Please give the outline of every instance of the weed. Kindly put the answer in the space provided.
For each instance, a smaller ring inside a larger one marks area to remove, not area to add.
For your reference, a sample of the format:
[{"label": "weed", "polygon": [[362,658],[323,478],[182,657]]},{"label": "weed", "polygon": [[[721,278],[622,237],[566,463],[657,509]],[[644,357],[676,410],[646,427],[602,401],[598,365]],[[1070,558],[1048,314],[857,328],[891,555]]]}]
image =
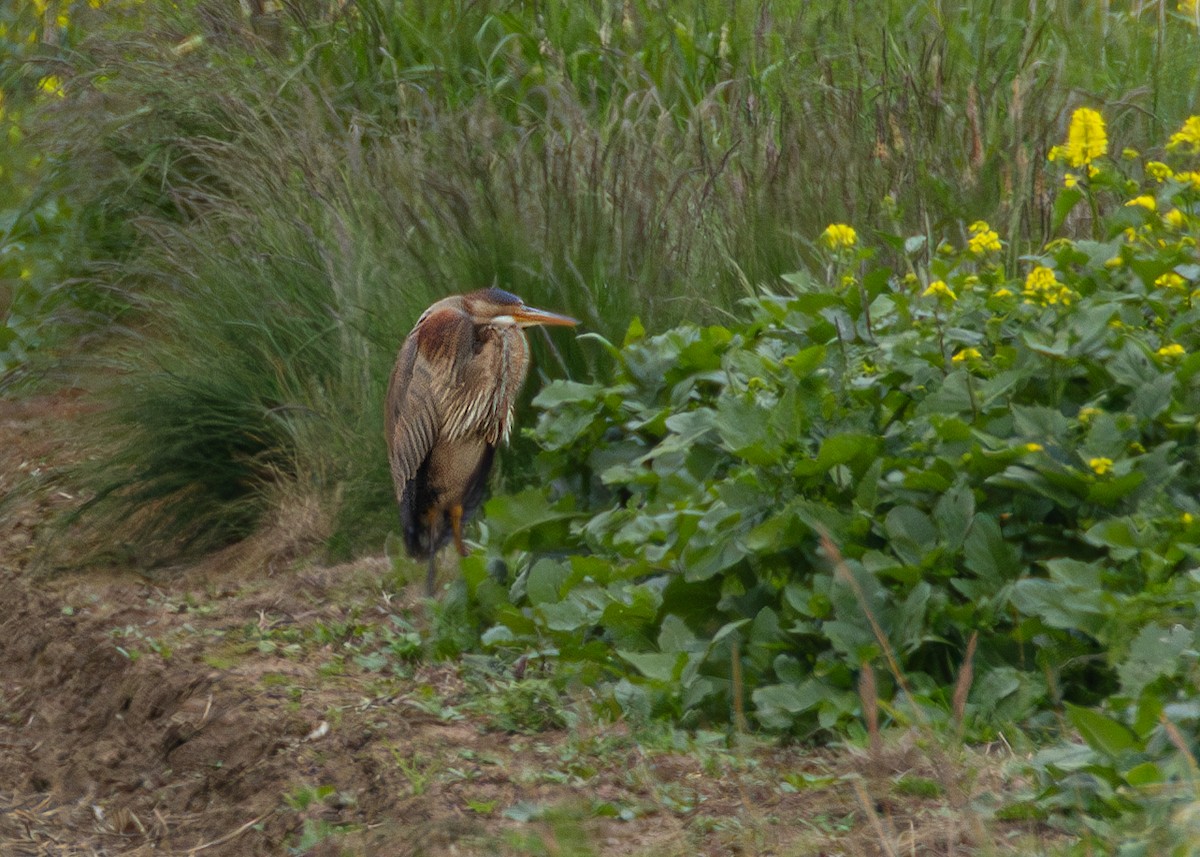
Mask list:
[{"label": "weed", "polygon": [[424,794],[428,786],[437,772],[437,766],[434,760],[416,754],[408,755],[398,747],[392,747],[391,752],[394,762],[409,784],[411,795],[416,796]]}]

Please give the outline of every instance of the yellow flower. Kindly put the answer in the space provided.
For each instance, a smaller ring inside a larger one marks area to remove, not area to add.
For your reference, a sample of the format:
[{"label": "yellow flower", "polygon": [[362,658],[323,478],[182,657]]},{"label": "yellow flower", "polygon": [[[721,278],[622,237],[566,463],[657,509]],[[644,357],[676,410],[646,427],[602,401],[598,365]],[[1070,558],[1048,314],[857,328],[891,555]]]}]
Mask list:
[{"label": "yellow flower", "polygon": [[46,94],[61,97],[63,96],[61,82],[58,77],[51,75],[42,78],[39,82],[39,89]]},{"label": "yellow flower", "polygon": [[951,300],[957,300],[956,296],[943,280],[934,280],[921,295],[924,297],[930,297],[945,298]]},{"label": "yellow flower", "polygon": [[850,274],[844,274],[841,280],[841,283],[844,288],[848,288],[854,286],[857,282],[856,278]]},{"label": "yellow flower", "polygon": [[993,296],[997,298],[1004,298],[1011,297],[1013,293],[1009,289],[1005,288],[1001,288],[994,292]]},{"label": "yellow flower", "polygon": [[1144,454],[1146,451],[1145,447],[1140,442],[1134,441],[1128,445],[1127,450],[1129,453],[1137,455]]},{"label": "yellow flower", "polygon": [[1188,184],[1192,190],[1200,190],[1200,171],[1186,171],[1177,173],[1173,176],[1177,181]]},{"label": "yellow flower", "polygon": [[1152,212],[1156,210],[1157,203],[1155,197],[1148,195],[1140,195],[1124,203],[1126,207],[1139,206],[1144,208]]},{"label": "yellow flower", "polygon": [[1188,117],[1180,131],[1172,135],[1167,144],[1167,150],[1174,150],[1185,148],[1193,154],[1200,153],[1200,115]]},{"label": "yellow flower", "polygon": [[1117,268],[1124,265],[1124,260],[1119,254],[1108,259],[1103,263],[1105,268]]},{"label": "yellow flower", "polygon": [[1021,291],[1026,303],[1044,306],[1059,304],[1070,305],[1078,295],[1072,290],[1058,281],[1053,270],[1044,266],[1036,266],[1027,276],[1024,289]]},{"label": "yellow flower", "polygon": [[1044,448],[1041,444],[1033,442],[1024,444],[1024,452],[1030,453],[1043,451]]},{"label": "yellow flower", "polygon": [[1180,521],[1185,525],[1190,525],[1195,520],[1193,515],[1187,512],[1183,512],[1180,517]]},{"label": "yellow flower", "polygon": [[1091,407],[1084,407],[1078,412],[1077,417],[1082,424],[1089,424],[1094,417],[1099,416],[1102,412],[1099,408]]},{"label": "yellow flower", "polygon": [[1182,345],[1174,343],[1159,348],[1155,353],[1159,357],[1166,361],[1174,361],[1186,355],[1186,351]]},{"label": "yellow flower", "polygon": [[1163,216],[1165,222],[1174,229],[1182,229],[1186,224],[1186,216],[1178,209],[1172,209]]},{"label": "yellow flower", "polygon": [[1073,111],[1064,152],[1066,159],[1072,167],[1081,167],[1106,154],[1108,143],[1104,121],[1100,113],[1093,109],[1084,107]]},{"label": "yellow flower", "polygon": [[1157,161],[1151,161],[1146,164],[1146,173],[1160,183],[1168,179],[1172,178],[1174,174],[1172,169],[1164,163]]},{"label": "yellow flower", "polygon": [[1037,265],[1025,279],[1025,288],[1037,290],[1041,292],[1053,286],[1057,286],[1058,282],[1057,277],[1055,277],[1054,272],[1044,265]]},{"label": "yellow flower", "polygon": [[1129,160],[1134,160],[1141,156],[1137,150],[1127,147],[1122,150],[1122,158]]},{"label": "yellow flower", "polygon": [[850,249],[857,244],[857,233],[852,227],[846,224],[835,223],[828,226],[821,237],[825,244],[830,248],[834,250]]},{"label": "yellow flower", "polygon": [[1113,467],[1113,461],[1105,457],[1095,457],[1088,460],[1089,467],[1094,471],[1096,475],[1103,476],[1111,472]]},{"label": "yellow flower", "polygon": [[998,252],[1003,248],[998,235],[985,221],[977,221],[968,226],[972,236],[968,242],[967,250],[971,255],[981,256],[991,252]]},{"label": "yellow flower", "polygon": [[968,361],[981,359],[982,355],[978,349],[971,347],[959,350],[952,358],[952,362],[959,363]]},{"label": "yellow flower", "polygon": [[1079,177],[1073,173],[1065,173],[1063,180],[1064,187],[1068,189],[1075,188],[1079,183]]},{"label": "yellow flower", "polygon": [[1186,289],[1186,280],[1180,275],[1172,271],[1165,273],[1157,278],[1154,283],[1155,287],[1166,290],[1177,290],[1182,291]]}]

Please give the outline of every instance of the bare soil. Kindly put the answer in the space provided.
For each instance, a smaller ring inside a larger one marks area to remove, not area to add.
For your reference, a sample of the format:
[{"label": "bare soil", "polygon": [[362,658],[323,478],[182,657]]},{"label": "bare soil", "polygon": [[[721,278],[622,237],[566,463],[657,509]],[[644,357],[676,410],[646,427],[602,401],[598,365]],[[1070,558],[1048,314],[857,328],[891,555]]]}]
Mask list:
[{"label": "bare soil", "polygon": [[259,551],[230,551],[152,579],[127,568],[45,570],[44,554],[56,516],[78,502],[61,469],[77,456],[92,408],[74,391],[0,401],[0,855],[518,855],[753,855],[1031,853],[1044,844],[1038,831],[996,823],[984,804],[1006,789],[1005,754],[994,748],[946,750],[900,733],[874,752],[787,747],[750,738],[732,750],[724,740],[634,729],[594,715],[585,697],[547,700],[545,680],[492,670],[481,660],[409,661],[395,643],[404,621],[428,628],[428,605],[397,583],[383,558],[327,568],[305,558],[272,563]]}]

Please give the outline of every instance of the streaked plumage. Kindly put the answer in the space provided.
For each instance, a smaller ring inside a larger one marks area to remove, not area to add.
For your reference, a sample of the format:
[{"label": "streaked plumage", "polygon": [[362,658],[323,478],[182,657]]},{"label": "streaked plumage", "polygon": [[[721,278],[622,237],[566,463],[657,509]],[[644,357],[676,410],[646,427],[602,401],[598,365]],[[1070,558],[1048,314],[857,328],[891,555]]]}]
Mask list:
[{"label": "streaked plumage", "polygon": [[572,326],[578,323],[574,319],[525,306],[519,298],[503,290],[491,288],[440,300],[424,312],[402,346],[389,383],[385,419],[392,476],[400,511],[405,545],[411,556],[430,559],[428,587],[432,593],[434,570],[433,555],[452,538],[461,555],[467,554],[461,535],[461,525],[480,505],[496,447],[509,438],[513,419],[513,409],[528,370],[529,350],[521,328],[538,324]]}]

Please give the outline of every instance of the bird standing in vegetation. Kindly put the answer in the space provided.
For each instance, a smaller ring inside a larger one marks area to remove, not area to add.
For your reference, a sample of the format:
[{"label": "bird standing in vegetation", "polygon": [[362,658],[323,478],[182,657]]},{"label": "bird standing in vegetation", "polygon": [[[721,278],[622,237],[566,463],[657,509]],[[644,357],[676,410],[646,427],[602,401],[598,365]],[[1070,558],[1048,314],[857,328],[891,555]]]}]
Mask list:
[{"label": "bird standing in vegetation", "polygon": [[512,426],[514,406],[528,370],[529,350],[522,328],[538,325],[575,326],[576,319],[527,306],[520,298],[496,287],[438,300],[423,313],[401,347],[388,387],[385,418],[390,463],[406,549],[414,558],[428,558],[427,592],[433,593],[436,553],[452,536],[459,554],[468,555],[462,536],[462,523],[479,507],[497,446],[508,438]]}]

